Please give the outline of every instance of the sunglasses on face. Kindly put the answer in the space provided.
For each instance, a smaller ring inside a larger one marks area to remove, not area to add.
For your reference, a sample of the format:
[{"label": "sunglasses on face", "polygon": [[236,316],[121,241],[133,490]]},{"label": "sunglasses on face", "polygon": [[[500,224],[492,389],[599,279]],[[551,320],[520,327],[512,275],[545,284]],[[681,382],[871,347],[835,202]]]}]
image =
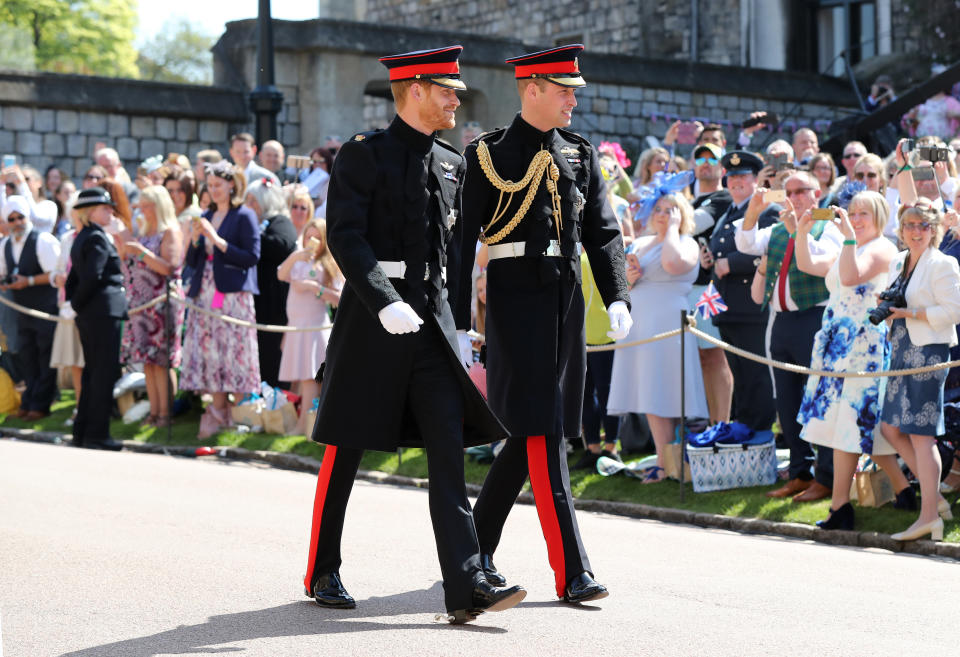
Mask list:
[{"label": "sunglasses on face", "polygon": [[791,190],[785,190],[787,196],[797,196],[802,195],[808,192],[814,191],[813,188],[803,187],[804,188],[799,188]]},{"label": "sunglasses on face", "polygon": [[931,224],[928,222],[905,222],[903,225],[903,229],[906,231],[926,231],[931,228]]},{"label": "sunglasses on face", "polygon": [[874,179],[878,177],[877,173],[872,171],[867,173],[861,172],[854,173],[857,180],[862,180],[866,177],[869,178]]},{"label": "sunglasses on face", "polygon": [[719,162],[719,160],[715,158],[706,158],[700,157],[693,160],[698,167],[708,162],[711,165],[717,165]]},{"label": "sunglasses on face", "polygon": [[99,181],[103,179],[103,176],[101,176],[93,174],[88,174],[84,176],[84,180]]},{"label": "sunglasses on face", "polygon": [[11,213],[8,217],[7,221],[10,223],[22,221],[26,218],[22,215],[17,213]]},{"label": "sunglasses on face", "polygon": [[857,153],[849,153],[843,155],[843,159],[859,158],[863,156],[863,154]]}]

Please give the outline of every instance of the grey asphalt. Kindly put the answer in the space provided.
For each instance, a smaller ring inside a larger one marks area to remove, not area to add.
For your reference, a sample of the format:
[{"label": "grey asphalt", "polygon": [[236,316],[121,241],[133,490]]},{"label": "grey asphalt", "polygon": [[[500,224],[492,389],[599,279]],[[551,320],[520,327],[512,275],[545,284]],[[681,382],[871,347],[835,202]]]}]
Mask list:
[{"label": "grey asphalt", "polygon": [[949,621],[960,577],[956,561],[677,525],[580,512],[580,525],[597,577],[612,589],[609,599],[577,608],[556,601],[534,507],[518,505],[511,514],[496,560],[502,572],[528,589],[528,598],[514,610],[481,616],[476,624],[457,627],[433,620],[443,603],[424,490],[357,482],[345,526],[343,577],[359,606],[352,611],[323,610],[302,595],[314,476],[245,463],[128,453],[107,453],[0,439],[0,637],[3,657],[140,657],[194,653],[255,656],[344,655],[957,655],[958,641]]}]

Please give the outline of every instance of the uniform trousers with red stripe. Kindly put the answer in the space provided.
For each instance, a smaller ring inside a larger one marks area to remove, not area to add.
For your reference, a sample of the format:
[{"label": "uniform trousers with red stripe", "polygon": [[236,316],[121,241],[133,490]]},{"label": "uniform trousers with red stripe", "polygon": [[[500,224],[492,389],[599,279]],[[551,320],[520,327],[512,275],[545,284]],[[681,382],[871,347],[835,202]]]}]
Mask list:
[{"label": "uniform trousers with red stripe", "polygon": [[[449,611],[473,608],[472,593],[477,581],[483,577],[480,562],[478,541],[464,479],[463,432],[463,400],[460,386],[440,343],[439,332],[426,325],[418,333],[416,352],[406,390],[408,410],[417,423],[427,456],[429,483],[429,506],[442,574],[446,607]],[[347,503],[364,450],[345,447],[327,446],[320,469],[315,497],[309,559],[304,585],[312,592],[316,577],[339,570],[341,563],[341,538]]]},{"label": "uniform trousers with red stripe", "polygon": [[564,440],[555,436],[532,436],[525,438],[509,438],[492,465],[476,503],[474,513],[481,553],[492,555],[498,546],[506,519],[529,475],[542,530],[547,544],[548,559],[555,576],[557,596],[563,597],[568,582],[585,571],[593,573],[580,536],[574,510]]}]

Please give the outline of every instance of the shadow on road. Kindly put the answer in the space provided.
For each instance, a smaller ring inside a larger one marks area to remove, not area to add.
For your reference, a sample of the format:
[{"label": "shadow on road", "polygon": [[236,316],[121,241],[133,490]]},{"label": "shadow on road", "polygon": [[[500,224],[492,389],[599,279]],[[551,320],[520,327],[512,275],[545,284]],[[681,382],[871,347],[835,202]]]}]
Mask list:
[{"label": "shadow on road", "polygon": [[[488,633],[505,633],[503,628],[480,625],[453,625],[433,621],[433,614],[438,611],[437,600],[443,598],[439,581],[431,589],[411,591],[388,596],[358,600],[358,608],[351,610],[333,610],[318,607],[313,601],[294,602],[271,608],[213,616],[204,623],[182,626],[147,636],[128,639],[65,653],[60,657],[152,657],[159,654],[200,652],[207,653],[225,653],[245,651],[244,647],[221,645],[264,638],[332,635],[356,632],[411,630],[440,630]],[[374,618],[423,613],[429,616],[423,623],[395,623],[358,620],[365,618]],[[496,615],[487,613],[478,622],[490,622]]]}]

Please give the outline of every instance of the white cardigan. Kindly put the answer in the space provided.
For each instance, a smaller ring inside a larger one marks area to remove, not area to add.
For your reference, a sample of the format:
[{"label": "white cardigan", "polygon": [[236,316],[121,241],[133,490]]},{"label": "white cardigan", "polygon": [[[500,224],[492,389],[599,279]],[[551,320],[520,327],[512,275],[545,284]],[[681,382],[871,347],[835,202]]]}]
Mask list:
[{"label": "white cardigan", "polygon": [[[912,309],[925,309],[927,320],[906,318],[905,323],[911,342],[918,346],[933,344],[946,344],[952,347],[958,343],[955,326],[960,323],[960,268],[956,259],[935,249],[927,249],[919,259],[906,290],[907,308]],[[908,251],[902,251],[891,262],[888,283],[892,284],[902,268]]]}]

